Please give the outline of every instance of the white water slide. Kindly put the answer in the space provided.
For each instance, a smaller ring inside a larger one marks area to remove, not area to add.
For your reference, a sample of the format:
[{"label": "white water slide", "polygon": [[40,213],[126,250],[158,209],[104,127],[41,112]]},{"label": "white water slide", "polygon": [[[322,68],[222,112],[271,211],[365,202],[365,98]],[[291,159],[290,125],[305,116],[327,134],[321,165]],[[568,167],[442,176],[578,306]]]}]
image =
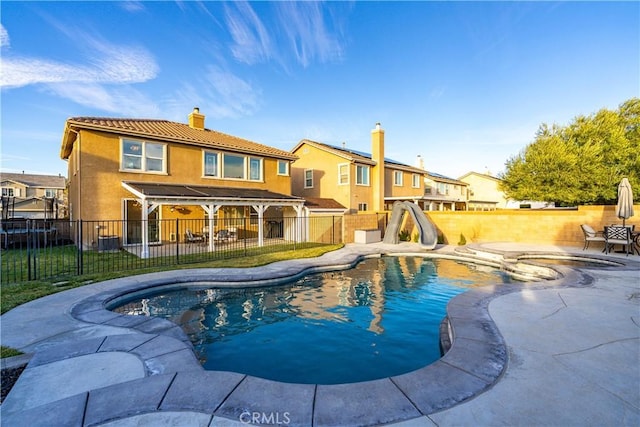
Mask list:
[{"label": "white water slide", "polygon": [[437,231],[434,225],[426,216],[416,203],[409,202],[395,202],[393,207],[390,221],[385,232],[383,243],[397,244],[399,241],[399,230],[404,218],[404,214],[408,212],[411,216],[419,233],[419,241],[422,247],[426,249],[434,249],[437,243]]}]

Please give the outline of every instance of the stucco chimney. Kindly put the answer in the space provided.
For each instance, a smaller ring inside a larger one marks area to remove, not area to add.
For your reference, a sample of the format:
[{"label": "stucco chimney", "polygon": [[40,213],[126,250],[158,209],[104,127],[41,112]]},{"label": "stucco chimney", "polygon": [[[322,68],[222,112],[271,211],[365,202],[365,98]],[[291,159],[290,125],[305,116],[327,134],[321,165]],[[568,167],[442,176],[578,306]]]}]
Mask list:
[{"label": "stucco chimney", "polygon": [[420,169],[425,170],[424,163],[424,161],[421,155],[417,155],[416,162],[415,166]]},{"label": "stucco chimney", "polygon": [[373,203],[372,210],[377,211],[384,211],[385,178],[384,157],[384,130],[381,128],[380,123],[376,123],[376,127],[371,131],[372,143],[372,160],[376,162],[376,165],[372,166],[371,181],[373,196]]},{"label": "stucco chimney", "polygon": [[201,114],[198,107],[194,107],[193,111],[189,114],[188,118],[189,122],[189,126],[194,129],[204,130],[204,128],[205,116]]}]

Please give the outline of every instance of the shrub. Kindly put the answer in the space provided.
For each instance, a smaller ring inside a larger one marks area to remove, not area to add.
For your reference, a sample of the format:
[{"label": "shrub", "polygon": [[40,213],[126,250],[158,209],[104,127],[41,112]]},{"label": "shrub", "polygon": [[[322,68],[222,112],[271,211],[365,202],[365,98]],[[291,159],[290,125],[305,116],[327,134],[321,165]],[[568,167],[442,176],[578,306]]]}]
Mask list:
[{"label": "shrub", "polygon": [[402,241],[410,241],[410,235],[409,231],[405,230],[401,230],[399,233],[399,240]]},{"label": "shrub", "polygon": [[458,245],[463,246],[467,244],[465,236],[461,233],[460,235],[460,239],[458,243]]}]

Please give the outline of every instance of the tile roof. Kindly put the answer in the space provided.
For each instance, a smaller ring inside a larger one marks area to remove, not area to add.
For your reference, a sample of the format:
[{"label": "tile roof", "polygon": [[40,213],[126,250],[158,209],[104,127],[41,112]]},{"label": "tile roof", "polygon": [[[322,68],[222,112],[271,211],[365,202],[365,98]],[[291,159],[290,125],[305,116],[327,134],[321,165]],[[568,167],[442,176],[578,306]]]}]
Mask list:
[{"label": "tile roof", "polygon": [[72,130],[87,129],[103,131],[127,136],[203,146],[218,149],[261,155],[290,160],[295,160],[297,157],[286,151],[213,130],[207,129],[195,129],[186,124],[166,120],[148,119],[107,118],[93,117],[74,117],[67,120],[62,143],[61,158],[66,159],[70,155],[75,136]]},{"label": "tile roof", "polygon": [[0,172],[0,177],[1,181],[10,180],[16,182],[18,182],[30,187],[45,188],[59,188],[64,189],[66,185],[65,177],[57,175],[43,175],[35,174],[13,173]]},{"label": "tile roof", "polygon": [[314,209],[345,209],[347,208],[335,200],[330,198],[321,198],[305,197],[305,206]]}]

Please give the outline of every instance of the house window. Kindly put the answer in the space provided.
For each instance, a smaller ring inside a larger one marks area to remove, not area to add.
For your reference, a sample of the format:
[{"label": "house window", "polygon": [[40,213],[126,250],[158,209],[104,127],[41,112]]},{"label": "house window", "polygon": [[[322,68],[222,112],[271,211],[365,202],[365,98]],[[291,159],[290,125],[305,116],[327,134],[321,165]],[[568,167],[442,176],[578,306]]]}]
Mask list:
[{"label": "house window", "polygon": [[359,185],[369,185],[369,167],[367,166],[361,165],[357,165],[356,168],[356,184]]},{"label": "house window", "polygon": [[289,174],[289,163],[288,161],[278,160],[278,175],[288,176]]},{"label": "house window", "polygon": [[358,211],[366,211],[368,210],[368,206],[367,203],[358,203]]},{"label": "house window", "polygon": [[262,181],[262,159],[250,157],[249,160],[249,179],[253,181]]},{"label": "house window", "polygon": [[448,185],[444,183],[438,183],[438,194],[445,195],[449,195],[449,185]]},{"label": "house window", "polygon": [[339,164],[338,167],[338,182],[340,185],[344,185],[349,183],[349,164],[344,163],[346,164]]},{"label": "house window", "polygon": [[50,198],[52,198],[56,196],[56,190],[54,189],[45,189],[44,194],[45,192],[45,197]]},{"label": "house window", "polygon": [[219,162],[218,157],[219,159],[218,153],[205,151],[204,154],[204,175],[206,176],[219,177],[219,168],[218,166]]},{"label": "house window", "polygon": [[122,142],[122,149],[121,170],[128,170],[150,172],[166,172],[166,145],[140,141],[126,140],[125,138]]},{"label": "house window", "polygon": [[418,174],[412,174],[412,187],[415,188],[419,188],[420,186],[420,175]]},{"label": "house window", "polygon": [[241,156],[224,153],[223,156],[223,166],[222,166],[224,178],[239,179],[245,179],[245,157]]},{"label": "house window", "polygon": [[394,185],[397,186],[403,186],[403,172],[401,171],[394,171]]},{"label": "house window", "polygon": [[9,197],[14,197],[14,188],[4,187],[2,189],[2,196]]},{"label": "house window", "polygon": [[307,188],[313,188],[313,171],[312,169],[308,169],[304,171],[305,181],[304,187]]}]

